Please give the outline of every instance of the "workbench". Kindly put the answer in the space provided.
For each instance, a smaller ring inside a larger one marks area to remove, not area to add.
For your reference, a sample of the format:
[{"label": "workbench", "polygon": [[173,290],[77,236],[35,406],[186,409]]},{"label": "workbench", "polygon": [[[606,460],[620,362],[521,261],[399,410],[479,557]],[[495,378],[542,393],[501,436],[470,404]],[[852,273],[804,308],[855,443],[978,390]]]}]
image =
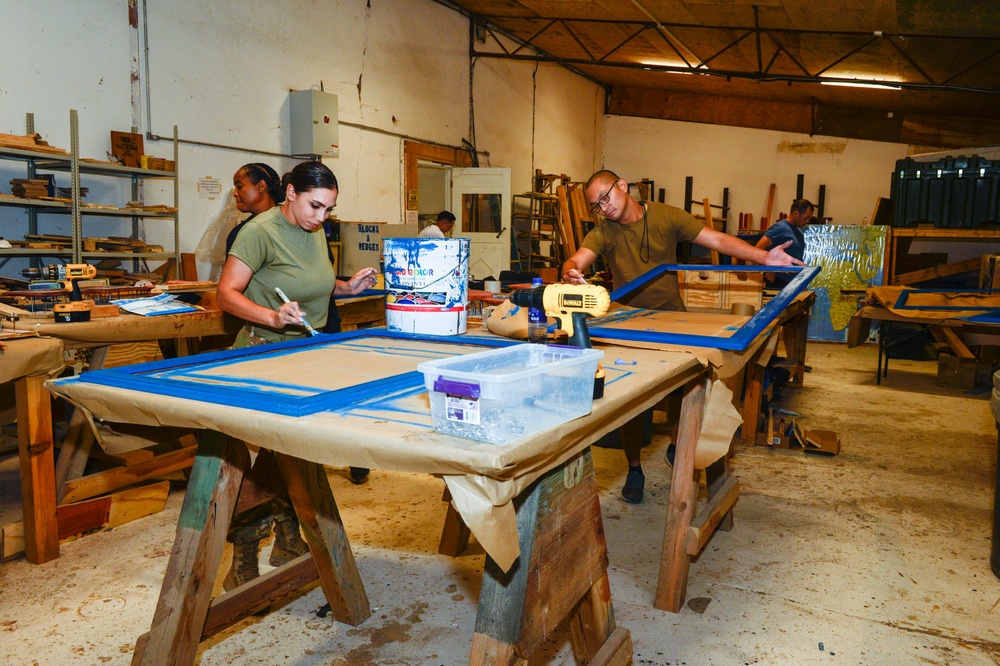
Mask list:
[{"label": "workbench", "polygon": [[[130,438],[125,442],[102,442],[119,467],[84,477],[84,469],[94,450],[95,440],[83,414],[73,414],[57,460],[54,465],[40,461],[21,467],[25,517],[23,528],[16,525],[2,526],[5,536],[23,530],[27,561],[38,564],[57,558],[60,537],[74,533],[73,520],[64,519],[61,533],[55,509],[190,467],[196,453],[193,439],[183,439],[172,450],[155,455],[145,448],[171,438],[169,433],[152,441]],[[146,317],[125,313],[115,317],[99,318],[84,322],[56,323],[50,318],[0,304],[0,310],[21,317],[15,324],[4,320],[2,331],[30,331],[43,336],[62,367],[63,350],[91,349],[90,370],[154,360],[159,357],[159,341],[172,339],[178,342],[178,349],[182,354],[200,338],[232,336],[239,330],[240,321],[213,307],[191,313]],[[337,300],[344,331],[384,324],[384,296],[364,294]],[[1,371],[7,376],[17,367],[25,367],[26,378],[40,387],[51,365],[31,365],[39,359],[27,353],[17,352],[27,366],[12,363]],[[51,414],[50,405],[41,403],[49,394],[30,392],[30,414]],[[81,522],[82,505],[77,504],[72,511],[65,509],[64,514],[73,514],[77,528],[93,524],[93,515]],[[132,516],[138,517],[146,509],[136,510],[135,500],[150,499],[135,491],[127,491],[120,499],[133,502]],[[16,554],[16,547],[0,538],[3,544],[2,557],[9,558]],[[35,457],[54,456],[50,432],[48,436],[49,446]],[[28,343],[19,342],[8,355],[28,348]]]},{"label": "workbench", "polygon": [[[423,377],[411,374],[420,360],[483,350],[484,337],[416,338],[380,331],[349,333],[209,355],[100,372],[48,384],[52,391],[89,411],[93,417],[123,423],[160,424],[202,431],[178,526],[176,539],[149,634],[138,641],[133,663],[192,664],[199,641],[255,611],[318,575],[336,620],[357,626],[370,616],[370,605],[322,465],[357,466],[442,475],[456,507],[487,553],[470,664],[519,664],[564,618],[569,618],[578,663],[626,664],[632,656],[628,631],[615,625],[607,574],[607,553],[589,445],[683,386],[684,394],[677,464],[694,458],[709,370],[691,354],[605,346],[607,357],[634,360],[636,365],[609,366],[604,397],[594,402],[592,414],[502,446],[486,444],[433,432]],[[212,601],[211,578],[219,568],[225,536],[249,457],[244,440],[274,451],[312,553]],[[672,575],[660,576],[675,590],[686,584],[688,529],[678,529],[685,518],[690,526],[693,505],[678,506],[665,534],[664,562],[683,564]],[[240,390],[200,390],[216,381],[237,382]],[[241,390],[264,391],[256,402]],[[683,490],[698,493],[690,478]],[[295,376],[295,388],[282,384]],[[294,417],[274,410],[302,412]]]},{"label": "workbench", "polygon": [[[56,464],[39,464],[31,470],[45,478],[30,479],[22,465],[22,489],[32,496],[24,501],[26,519],[23,528],[27,560],[34,563],[41,563],[57,557],[60,534],[64,537],[73,534],[72,521],[64,518],[62,529],[55,513],[61,510],[67,516],[72,513],[78,524],[81,514],[108,512],[108,501],[95,502],[91,508],[79,502],[189,467],[193,461],[195,448],[191,439],[171,445],[172,450],[156,455],[137,446],[124,449],[122,455],[111,459],[120,465],[107,471],[84,476],[85,467],[94,450],[94,435],[83,413],[73,413]],[[82,322],[62,323],[9,306],[0,306],[0,310],[21,317],[16,323],[3,321],[3,332],[26,331],[45,336],[59,347],[60,368],[65,350],[88,349],[92,351],[89,366],[94,369],[150,360],[159,356],[158,341],[164,339],[183,339],[235,333],[239,323],[217,310],[206,310],[193,313],[150,317],[128,314]],[[133,501],[144,499],[142,493],[127,492],[126,496],[113,498]],[[27,518],[30,507],[46,516],[31,523]],[[33,409],[41,409],[47,394],[43,391],[33,403]],[[28,550],[30,543],[47,545],[33,556]],[[100,522],[100,515],[91,515],[84,523]],[[4,555],[9,558],[13,553],[5,542]],[[4,535],[9,535],[12,525],[3,526]],[[165,498],[166,488],[164,484],[158,493]],[[45,403],[45,413],[50,415],[51,407]],[[155,442],[142,441],[147,447]],[[51,424],[51,415],[44,422]],[[48,438],[52,439],[50,424]],[[51,444],[48,455],[53,456]]]},{"label": "workbench", "polygon": [[[872,321],[878,321],[880,330],[878,348],[876,383],[880,384],[883,377],[888,375],[888,359],[884,330],[884,322],[899,322],[929,327],[936,336],[946,343],[957,358],[974,361],[975,357],[962,337],[976,336],[979,340],[977,344],[1000,344],[1000,320],[975,316],[992,310],[995,316],[999,297],[989,294],[962,294],[958,292],[935,292],[960,298],[962,305],[946,306],[936,309],[932,306],[904,307],[895,307],[897,303],[907,303],[908,299],[900,300],[903,294],[929,293],[924,290],[914,290],[903,287],[881,287],[868,290],[864,305],[852,317],[849,323],[848,336],[848,347],[853,348],[865,343],[869,339]],[[978,309],[976,301],[983,301]]]}]

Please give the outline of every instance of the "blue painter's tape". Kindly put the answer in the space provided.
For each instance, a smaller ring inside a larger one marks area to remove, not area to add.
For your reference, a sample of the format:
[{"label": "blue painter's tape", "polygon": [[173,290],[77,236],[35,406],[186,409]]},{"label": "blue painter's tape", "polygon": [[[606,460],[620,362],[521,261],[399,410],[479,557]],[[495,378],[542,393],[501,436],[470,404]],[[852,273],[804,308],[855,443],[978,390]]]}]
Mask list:
[{"label": "blue painter's tape", "polygon": [[[302,416],[323,411],[338,411],[364,404],[376,405],[381,401],[410,392],[423,391],[423,374],[413,371],[333,391],[318,391],[305,387],[297,387],[306,395],[291,395],[274,391],[275,383],[240,379],[249,383],[240,387],[229,386],[221,387],[190,381],[210,368],[223,367],[254,358],[266,358],[286,355],[309,348],[319,348],[336,345],[354,346],[378,338],[435,342],[457,345],[500,347],[518,344],[513,340],[477,337],[466,340],[453,336],[436,336],[407,334],[375,329],[365,329],[329,335],[325,334],[296,340],[133,365],[87,372],[78,377],[56,381],[88,383],[291,416]],[[372,344],[372,349],[385,349]]]}]

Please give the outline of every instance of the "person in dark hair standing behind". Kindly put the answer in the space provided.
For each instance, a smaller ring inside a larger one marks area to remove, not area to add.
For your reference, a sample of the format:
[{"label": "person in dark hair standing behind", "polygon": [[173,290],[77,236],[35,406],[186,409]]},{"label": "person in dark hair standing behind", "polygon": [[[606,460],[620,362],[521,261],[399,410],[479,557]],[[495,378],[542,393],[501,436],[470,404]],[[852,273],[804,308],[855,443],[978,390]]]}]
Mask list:
[{"label": "person in dark hair standing behind", "polygon": [[[806,199],[795,199],[792,203],[787,218],[779,221],[769,227],[758,241],[756,247],[764,250],[768,250],[775,245],[787,244],[786,250],[787,254],[799,260],[803,260],[805,247],[805,239],[802,229],[812,221],[814,213],[814,205]],[[776,273],[767,281],[777,287],[784,287],[793,278],[785,274]]]},{"label": "person in dark hair standing behind", "polygon": [[260,214],[284,202],[285,196],[281,186],[281,179],[271,166],[263,163],[249,163],[242,166],[233,176],[234,197],[238,211],[251,214],[231,230],[226,239],[226,255],[228,255],[237,236],[245,224]]},{"label": "person in dark hair standing behind", "polygon": [[[330,294],[353,295],[374,286],[377,272],[374,268],[361,269],[347,282],[336,280],[322,226],[335,206],[339,193],[339,186],[333,173],[320,162],[305,162],[298,165],[282,179],[285,202],[258,214],[239,228],[218,284],[218,305],[224,311],[239,317],[247,322],[237,335],[235,347],[239,348],[304,337],[308,334],[300,323],[306,316],[317,329],[326,324]],[[285,498],[267,503],[234,517],[229,536],[234,545],[233,563],[223,585],[227,591],[259,576],[258,559],[259,542],[270,534],[272,521],[275,526],[276,540],[269,559],[271,566],[281,566],[309,550],[302,538],[273,454],[262,448],[249,474],[257,485],[277,489]],[[292,300],[285,304],[276,292],[277,286]]]},{"label": "person in dark hair standing behind", "polygon": [[[603,220],[585,236],[580,248],[562,266],[562,277],[565,282],[583,284],[585,280],[582,272],[603,256],[612,273],[615,287],[623,286],[660,264],[677,264],[676,247],[679,241],[689,241],[728,255],[762,264],[788,266],[802,263],[784,253],[785,244],[774,247],[769,252],[756,248],[737,238],[706,227],[683,210],[662,203],[637,201],[629,193],[628,182],[610,170],[600,170],[591,176],[583,190],[592,212],[604,216]],[[622,447],[630,468],[621,495],[627,503],[639,503],[643,500],[644,478],[640,462],[646,420],[651,424],[651,410],[644,416],[635,418],[621,428]],[[685,310],[675,273],[666,273],[627,297],[622,303],[634,307],[659,310]]]}]

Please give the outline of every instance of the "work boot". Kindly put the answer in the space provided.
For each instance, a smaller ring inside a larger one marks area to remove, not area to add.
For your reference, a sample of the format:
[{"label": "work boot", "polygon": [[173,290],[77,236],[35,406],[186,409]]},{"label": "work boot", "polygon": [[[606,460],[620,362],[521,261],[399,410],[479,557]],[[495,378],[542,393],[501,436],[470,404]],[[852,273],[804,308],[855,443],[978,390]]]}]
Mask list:
[{"label": "work boot", "polygon": [[296,558],[309,552],[308,544],[302,539],[299,529],[299,523],[295,517],[288,517],[275,521],[275,541],[269,559],[269,565],[278,567],[288,563]]},{"label": "work boot", "polygon": [[259,540],[240,542],[233,543],[234,548],[232,565],[224,581],[223,588],[227,592],[252,580],[259,576],[258,559]]},{"label": "work boot", "polygon": [[635,504],[641,503],[643,499],[645,478],[640,465],[635,467],[629,467],[627,478],[621,492],[622,499],[628,503]]}]

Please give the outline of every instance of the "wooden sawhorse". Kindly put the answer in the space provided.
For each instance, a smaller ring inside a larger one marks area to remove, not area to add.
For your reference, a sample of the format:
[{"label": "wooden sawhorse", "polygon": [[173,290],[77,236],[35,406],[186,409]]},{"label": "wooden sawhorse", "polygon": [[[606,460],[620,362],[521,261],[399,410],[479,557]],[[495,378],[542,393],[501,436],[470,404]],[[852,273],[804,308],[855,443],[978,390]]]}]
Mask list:
[{"label": "wooden sawhorse", "polygon": [[[249,455],[243,443],[212,431],[203,432],[179,518],[176,537],[150,631],[137,640],[132,664],[193,664],[200,641],[291,594],[318,576],[336,620],[356,626],[370,616],[370,605],[322,464],[274,453],[311,552],[213,600],[210,596],[243,477],[249,469]],[[574,653],[579,663],[620,666],[630,663],[632,652],[629,631],[615,626],[607,574],[607,552],[592,462],[588,449],[542,476],[515,500],[521,557],[506,574],[487,557],[470,661],[474,665],[526,664],[526,656],[558,625],[552,618],[570,617]]]},{"label": "wooden sawhorse", "polygon": [[[691,559],[698,555],[716,529],[728,531],[733,527],[733,508],[739,496],[739,479],[731,474],[728,455],[706,468],[708,501],[696,516],[699,486],[700,470],[695,469],[695,450],[703,419],[708,378],[702,375],[684,386],[673,470],[654,606],[659,609],[678,612],[683,605]],[[468,547],[470,532],[450,502],[438,551],[444,555],[457,556]],[[603,528],[598,525],[601,530],[600,541],[604,546]],[[444,500],[450,499],[446,490]],[[522,557],[525,551],[522,542]]]}]

